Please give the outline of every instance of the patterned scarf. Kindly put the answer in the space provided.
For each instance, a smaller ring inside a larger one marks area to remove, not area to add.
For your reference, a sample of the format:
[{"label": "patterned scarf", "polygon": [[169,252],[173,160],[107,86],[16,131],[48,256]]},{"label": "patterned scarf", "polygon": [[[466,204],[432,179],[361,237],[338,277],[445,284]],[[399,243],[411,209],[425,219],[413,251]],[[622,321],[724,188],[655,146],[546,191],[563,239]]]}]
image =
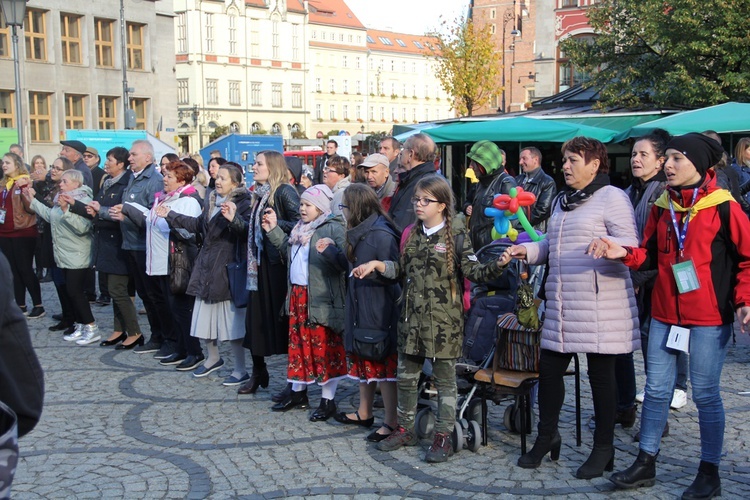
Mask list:
[{"label": "patterned scarf", "polygon": [[595,176],[591,183],[579,190],[575,190],[569,187],[564,188],[559,195],[561,209],[564,211],[571,211],[588,201],[594,193],[603,187],[610,184],[609,175],[605,173],[600,173]]},{"label": "patterned scarf", "polygon": [[259,268],[263,246],[263,238],[262,221],[263,213],[268,203],[271,192],[271,187],[269,183],[264,184],[256,184],[254,187],[253,196],[255,200],[255,205],[249,223],[247,263],[248,261],[247,282],[247,290],[254,291],[258,291],[258,280]]},{"label": "patterned scarf", "polygon": [[331,212],[329,210],[328,212],[324,212],[311,222],[305,223],[300,220],[296,224],[291,231],[288,244],[293,245],[307,246],[309,243],[316,229],[326,221]]}]

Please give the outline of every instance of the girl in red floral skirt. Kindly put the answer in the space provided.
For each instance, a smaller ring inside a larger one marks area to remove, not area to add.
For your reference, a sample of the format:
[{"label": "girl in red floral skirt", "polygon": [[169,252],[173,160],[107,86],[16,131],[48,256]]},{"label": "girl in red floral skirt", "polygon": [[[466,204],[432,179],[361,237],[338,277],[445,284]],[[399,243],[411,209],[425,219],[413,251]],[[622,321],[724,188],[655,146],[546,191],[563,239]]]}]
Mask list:
[{"label": "girl in red floral skirt", "polygon": [[270,210],[264,216],[262,225],[270,240],[288,259],[288,292],[286,306],[290,322],[288,358],[288,381],[292,383],[292,391],[285,399],[272,407],[272,411],[286,411],[295,407],[305,408],[309,407],[305,389],[308,384],[316,383],[321,386],[322,396],[320,404],[310,417],[310,421],[325,421],[336,412],[334,397],[339,379],[345,377],[347,372],[346,356],[343,343],[345,274],[328,263],[316,248],[317,241],[323,240],[335,246],[343,247],[345,241],[343,219],[331,215],[331,200],[333,196],[329,188],[323,184],[309,187],[302,195],[300,201],[300,219],[288,236],[277,226],[275,214]]}]

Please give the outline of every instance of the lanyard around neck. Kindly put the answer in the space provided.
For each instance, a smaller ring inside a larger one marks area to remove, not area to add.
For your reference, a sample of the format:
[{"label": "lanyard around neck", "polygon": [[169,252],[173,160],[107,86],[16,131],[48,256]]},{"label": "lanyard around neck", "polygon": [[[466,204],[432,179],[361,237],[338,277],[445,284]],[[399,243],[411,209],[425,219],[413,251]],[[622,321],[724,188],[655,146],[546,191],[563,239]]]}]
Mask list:
[{"label": "lanyard around neck", "polygon": [[[682,230],[680,230],[672,199],[669,197],[669,205],[670,213],[680,253],[680,257],[683,257],[684,247],[684,242],[686,238],[691,212],[692,211],[688,209],[684,224],[683,225]],[[689,209],[695,204],[698,192],[698,188],[695,188]]]}]

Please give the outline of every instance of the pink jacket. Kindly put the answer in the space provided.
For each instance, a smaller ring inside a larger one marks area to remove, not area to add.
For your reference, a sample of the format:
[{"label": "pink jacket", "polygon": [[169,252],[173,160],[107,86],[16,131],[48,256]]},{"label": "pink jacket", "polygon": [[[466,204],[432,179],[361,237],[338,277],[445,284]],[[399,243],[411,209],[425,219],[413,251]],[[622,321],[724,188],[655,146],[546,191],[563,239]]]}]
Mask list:
[{"label": "pink jacket", "polygon": [[633,246],[638,243],[632,205],[624,191],[612,186],[605,186],[594,193],[590,199],[572,211],[563,211],[557,203],[549,220],[547,237],[542,242],[526,244],[528,261],[532,264],[549,264],[549,274],[545,288],[547,309],[542,333],[541,348],[557,352],[614,354],[627,353],[640,348],[638,312],[629,270],[622,262],[594,258],[584,253],[593,238],[605,235],[621,245]]}]

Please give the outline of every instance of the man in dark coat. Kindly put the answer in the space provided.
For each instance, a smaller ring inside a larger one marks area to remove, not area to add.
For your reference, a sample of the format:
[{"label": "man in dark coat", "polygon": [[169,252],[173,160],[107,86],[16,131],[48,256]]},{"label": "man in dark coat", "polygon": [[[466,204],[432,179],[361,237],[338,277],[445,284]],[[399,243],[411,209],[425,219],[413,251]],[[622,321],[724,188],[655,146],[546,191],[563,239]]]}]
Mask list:
[{"label": "man in dark coat", "polygon": [[328,160],[337,154],[338,143],[335,140],[329,139],[326,144],[326,152],[321,158],[315,168],[314,172],[313,183],[316,184],[323,184],[323,169],[328,165]]},{"label": "man in dark coat", "polygon": [[536,196],[536,200],[527,216],[531,225],[542,232],[546,232],[547,220],[551,214],[552,206],[557,190],[554,180],[544,172],[541,166],[542,156],[540,150],[534,147],[527,147],[522,150],[520,155],[519,164],[522,173],[516,177],[516,183],[526,191],[532,193]]},{"label": "man in dark coat", "polygon": [[414,195],[417,182],[426,175],[435,174],[434,157],[435,159],[436,146],[433,140],[426,134],[420,133],[409,137],[406,141],[401,152],[401,165],[405,168],[405,172],[399,174],[398,186],[392,198],[390,207],[388,212],[397,228],[401,233],[408,224],[414,223],[416,219],[413,204],[411,200]]},{"label": "man in dark coat", "polygon": [[511,189],[516,186],[516,182],[505,170],[505,154],[497,145],[490,141],[482,140],[474,144],[467,155],[469,162],[469,167],[473,169],[478,180],[471,203],[465,206],[464,213],[470,217],[468,227],[473,248],[477,251],[493,241],[492,232],[494,220],[484,214],[484,209],[490,207],[496,194],[509,194]]},{"label": "man in dark coat", "polygon": [[18,458],[18,439],[32,430],[39,420],[42,412],[44,391],[43,372],[32,346],[26,319],[16,303],[13,294],[13,278],[9,264],[5,256],[0,252],[0,498],[11,498],[10,489]]}]

